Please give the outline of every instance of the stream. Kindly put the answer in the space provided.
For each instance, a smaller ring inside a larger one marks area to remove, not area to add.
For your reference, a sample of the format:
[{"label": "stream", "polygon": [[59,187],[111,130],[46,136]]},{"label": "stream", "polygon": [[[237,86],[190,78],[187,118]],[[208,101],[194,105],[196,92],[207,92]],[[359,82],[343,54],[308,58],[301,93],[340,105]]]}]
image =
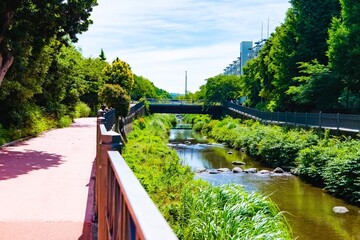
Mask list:
[{"label": "stream", "polygon": [[[332,240],[360,240],[360,208],[346,203],[339,199],[332,197],[320,188],[314,187],[302,181],[297,177],[290,174],[278,174],[240,173],[224,172],[217,174],[210,174],[209,170],[213,170],[221,168],[228,168],[231,170],[234,168],[233,161],[238,161],[246,163],[242,169],[255,168],[259,170],[274,170],[265,167],[242,152],[224,147],[222,144],[211,144],[207,142],[206,137],[194,133],[189,129],[171,129],[170,135],[169,145],[177,151],[184,165],[190,166],[195,172],[205,168],[208,170],[204,172],[196,174],[196,178],[200,178],[209,182],[215,185],[221,185],[231,183],[239,184],[243,185],[246,191],[256,191],[268,196],[279,206],[280,210],[284,212],[292,228],[295,239],[302,240],[317,240],[321,239]],[[345,214],[336,214],[331,210],[336,206],[344,206],[350,211]]]}]

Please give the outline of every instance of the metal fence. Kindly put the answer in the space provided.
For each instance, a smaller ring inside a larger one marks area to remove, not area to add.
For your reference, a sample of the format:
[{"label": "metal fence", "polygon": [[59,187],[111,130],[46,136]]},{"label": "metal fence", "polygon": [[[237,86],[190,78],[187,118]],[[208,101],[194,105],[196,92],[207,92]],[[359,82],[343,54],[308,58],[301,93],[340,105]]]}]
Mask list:
[{"label": "metal fence", "polygon": [[269,123],[274,123],[284,125],[290,125],[323,128],[332,129],[344,131],[355,132],[360,132],[360,115],[345,114],[341,114],[317,113],[308,113],[286,112],[266,112],[246,107],[232,103],[228,102],[223,105],[231,110],[239,113],[247,117],[264,122]]},{"label": "metal fence", "polygon": [[132,106],[131,107],[129,113],[125,119],[124,120],[124,124],[126,125],[133,122],[136,119],[140,116],[146,115],[145,114],[145,107],[144,102],[140,102]]},{"label": "metal fence", "polygon": [[166,239],[172,240],[178,239],[148,195],[138,180],[132,172],[122,157],[119,151],[121,149],[120,134],[110,130],[115,123],[115,109],[107,112],[99,111],[99,116],[97,122],[97,143],[96,166],[96,213],[98,220],[98,240],[114,239],[119,240],[140,240],[147,239],[151,240]]}]

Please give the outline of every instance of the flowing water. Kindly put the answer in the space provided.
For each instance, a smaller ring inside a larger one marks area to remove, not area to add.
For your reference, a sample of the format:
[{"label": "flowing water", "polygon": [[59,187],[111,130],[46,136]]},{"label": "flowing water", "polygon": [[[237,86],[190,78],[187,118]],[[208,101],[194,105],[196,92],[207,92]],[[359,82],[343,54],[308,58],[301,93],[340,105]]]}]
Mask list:
[{"label": "flowing water", "polygon": [[[256,191],[269,196],[279,206],[280,210],[284,212],[292,227],[295,238],[301,240],[314,240],[323,239],[330,240],[334,239],[345,240],[360,240],[360,208],[347,204],[343,201],[332,197],[322,190],[301,181],[299,178],[289,174],[260,174],[242,173],[236,174],[231,172],[225,172],[218,174],[211,174],[208,171],[200,173],[196,173],[196,177],[210,182],[215,185],[221,185],[229,183],[242,184],[247,191]],[[234,167],[232,161],[240,161],[247,164],[241,168],[252,168],[272,170],[261,165],[260,163],[253,160],[242,152],[227,148],[220,144],[208,144],[205,137],[193,134],[192,130],[184,129],[172,129],[170,133],[170,144],[178,153],[184,164],[190,166],[194,171],[205,168],[210,169],[229,168],[230,170]],[[336,206],[344,206],[350,210],[345,214],[336,214],[331,210]]]}]

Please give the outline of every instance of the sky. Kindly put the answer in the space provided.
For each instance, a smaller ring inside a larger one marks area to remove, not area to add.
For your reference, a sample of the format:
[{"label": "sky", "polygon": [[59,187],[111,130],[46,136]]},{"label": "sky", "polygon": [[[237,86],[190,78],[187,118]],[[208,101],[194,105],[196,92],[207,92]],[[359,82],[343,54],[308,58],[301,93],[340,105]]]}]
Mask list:
[{"label": "sky", "polygon": [[187,75],[187,91],[194,92],[206,83],[206,79],[221,74],[226,67],[240,56],[240,41],[257,41],[268,36],[268,27],[271,34],[276,27],[283,23],[287,9],[291,6],[288,0],[153,0],[149,1],[141,0],[98,0],[98,5],[94,8],[91,17],[94,23],[90,26],[88,31],[78,36],[79,40],[77,44],[85,57],[98,57],[102,48],[108,61],[111,62],[117,57],[130,65],[133,73],[146,78],[153,82],[156,86],[172,93],[185,93],[185,71]]}]

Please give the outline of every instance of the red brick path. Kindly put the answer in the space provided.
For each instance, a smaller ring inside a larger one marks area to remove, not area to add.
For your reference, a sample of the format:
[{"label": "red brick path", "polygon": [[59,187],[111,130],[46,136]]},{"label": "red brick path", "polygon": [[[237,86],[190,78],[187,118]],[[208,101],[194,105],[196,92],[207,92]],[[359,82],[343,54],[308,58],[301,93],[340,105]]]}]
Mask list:
[{"label": "red brick path", "polygon": [[92,167],[96,152],[96,118],[84,118],[76,120],[71,127],[49,131],[36,138],[21,142],[13,146],[0,149],[0,240],[30,240],[34,239],[41,240],[68,240],[79,239],[86,240],[91,238],[91,226],[93,186],[93,181],[91,177]]}]

